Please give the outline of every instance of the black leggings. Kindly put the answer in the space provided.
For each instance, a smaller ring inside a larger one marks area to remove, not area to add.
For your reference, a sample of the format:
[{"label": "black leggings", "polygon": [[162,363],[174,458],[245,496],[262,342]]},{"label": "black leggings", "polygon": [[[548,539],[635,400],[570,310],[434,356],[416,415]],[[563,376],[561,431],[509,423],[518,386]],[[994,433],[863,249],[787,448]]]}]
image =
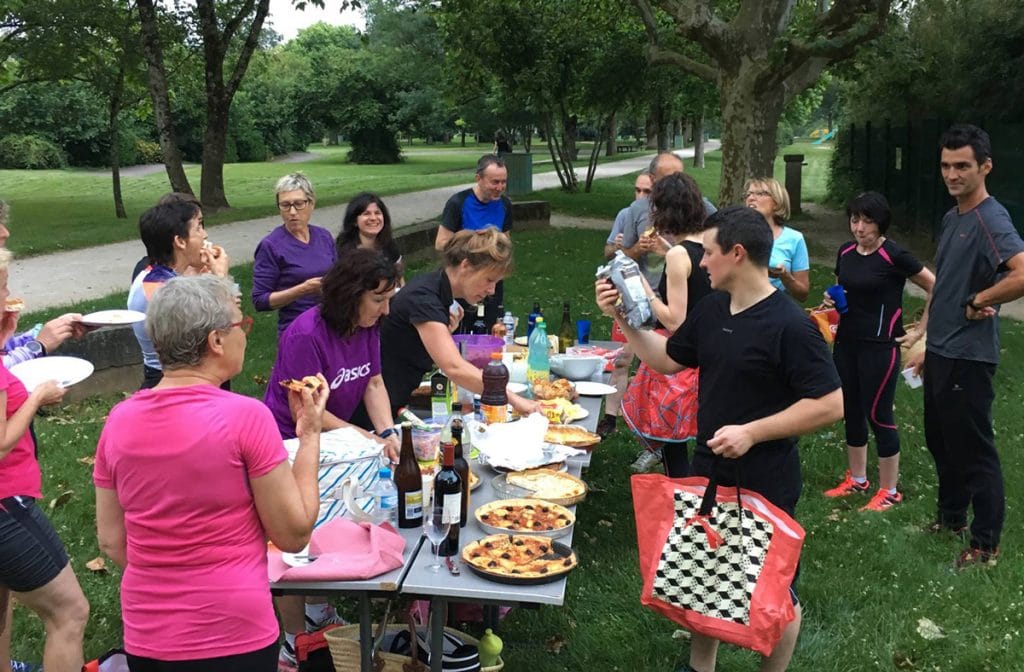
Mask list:
[{"label": "black leggings", "polygon": [[899,371],[900,355],[898,346],[894,343],[846,340],[836,342],[833,351],[833,359],[842,383],[846,439],[847,445],[856,447],[868,445],[868,424],[874,433],[878,457],[885,458],[897,455],[900,450],[899,438],[893,414],[893,404]]},{"label": "black leggings", "polygon": [[691,475],[691,469],[688,457],[688,441],[676,442],[663,442],[662,447],[662,456],[665,473],[669,478],[683,478]]},{"label": "black leggings", "polygon": [[275,642],[270,645],[256,651],[220,657],[180,661],[165,661],[128,654],[126,655],[130,672],[276,672],[279,645]]}]

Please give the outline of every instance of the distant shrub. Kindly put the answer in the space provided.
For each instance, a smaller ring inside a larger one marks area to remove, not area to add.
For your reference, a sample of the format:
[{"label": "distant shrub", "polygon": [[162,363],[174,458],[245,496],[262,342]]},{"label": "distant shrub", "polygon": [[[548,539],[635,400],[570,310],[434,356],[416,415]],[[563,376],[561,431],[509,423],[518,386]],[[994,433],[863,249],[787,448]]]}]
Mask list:
[{"label": "distant shrub", "polygon": [[33,135],[8,135],[0,138],[0,167],[18,169],[42,169],[63,168],[67,166],[67,157],[61,148],[49,140]]},{"label": "distant shrub", "polygon": [[146,164],[163,163],[162,150],[158,142],[154,142],[142,139],[136,139],[134,145],[136,159],[139,164]]}]

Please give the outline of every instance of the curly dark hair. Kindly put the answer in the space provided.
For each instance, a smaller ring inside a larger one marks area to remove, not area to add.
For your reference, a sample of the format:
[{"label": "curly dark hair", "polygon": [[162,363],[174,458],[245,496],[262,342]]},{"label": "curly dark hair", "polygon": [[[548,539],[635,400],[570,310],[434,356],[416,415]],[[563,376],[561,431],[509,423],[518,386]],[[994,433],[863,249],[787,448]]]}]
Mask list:
[{"label": "curly dark hair", "polygon": [[657,232],[677,235],[689,235],[703,230],[706,213],[701,193],[694,179],[685,173],[676,173],[658,179],[654,184],[651,196],[652,212],[652,222]]},{"label": "curly dark hair", "polygon": [[367,292],[375,292],[383,281],[385,290],[394,289],[400,275],[397,266],[378,251],[362,248],[357,248],[347,252],[344,258],[340,258],[322,278],[322,296],[320,307],[321,316],[327,324],[337,335],[344,337],[353,334],[358,326],[359,309],[362,297]]},{"label": "curly dark hair", "polygon": [[357,195],[349,202],[343,219],[342,228],[336,239],[336,248],[339,256],[360,245],[360,240],[357,219],[372,204],[376,204],[382,213],[383,219],[383,226],[375,241],[377,250],[387,256],[393,263],[398,261],[401,255],[397,244],[394,239],[390,214],[388,209],[382,200],[375,194],[368,192],[364,192]]}]

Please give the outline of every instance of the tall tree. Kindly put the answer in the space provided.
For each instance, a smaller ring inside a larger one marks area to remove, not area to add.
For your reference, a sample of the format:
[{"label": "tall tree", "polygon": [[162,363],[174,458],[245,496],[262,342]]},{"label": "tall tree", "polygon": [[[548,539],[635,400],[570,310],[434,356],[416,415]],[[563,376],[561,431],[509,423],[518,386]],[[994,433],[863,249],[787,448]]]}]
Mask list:
[{"label": "tall tree", "polygon": [[[846,0],[829,4],[818,0],[745,0],[728,4],[731,14],[713,0],[632,0],[640,12],[649,39],[651,63],[670,64],[692,74],[718,84],[722,124],[723,163],[719,197],[722,203],[738,203],[745,179],[758,175],[770,175],[777,150],[776,129],[787,103],[816,82],[826,66],[854,55],[857,46],[882,34],[889,17],[891,0]],[[671,45],[672,36],[697,44],[706,55],[708,63],[697,61]],[[663,15],[656,14],[655,5],[664,11]]]}]

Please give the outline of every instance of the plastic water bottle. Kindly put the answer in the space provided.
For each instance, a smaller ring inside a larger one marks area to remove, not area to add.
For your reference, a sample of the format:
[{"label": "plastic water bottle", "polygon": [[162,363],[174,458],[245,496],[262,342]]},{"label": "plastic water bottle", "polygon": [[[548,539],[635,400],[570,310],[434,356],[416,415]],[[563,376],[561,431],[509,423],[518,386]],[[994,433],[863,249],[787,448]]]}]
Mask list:
[{"label": "plastic water bottle", "polygon": [[528,340],[527,375],[527,381],[531,385],[539,381],[547,382],[550,376],[549,344],[544,317],[537,317],[534,329]]},{"label": "plastic water bottle", "polygon": [[373,493],[377,509],[377,515],[378,523],[387,522],[397,529],[397,516],[398,494],[397,489],[391,477],[391,471],[389,467],[380,467],[378,474],[378,480]]},{"label": "plastic water bottle", "polygon": [[507,311],[502,318],[506,329],[505,340],[505,348],[511,347],[514,343],[515,333],[515,319],[511,312]]}]

